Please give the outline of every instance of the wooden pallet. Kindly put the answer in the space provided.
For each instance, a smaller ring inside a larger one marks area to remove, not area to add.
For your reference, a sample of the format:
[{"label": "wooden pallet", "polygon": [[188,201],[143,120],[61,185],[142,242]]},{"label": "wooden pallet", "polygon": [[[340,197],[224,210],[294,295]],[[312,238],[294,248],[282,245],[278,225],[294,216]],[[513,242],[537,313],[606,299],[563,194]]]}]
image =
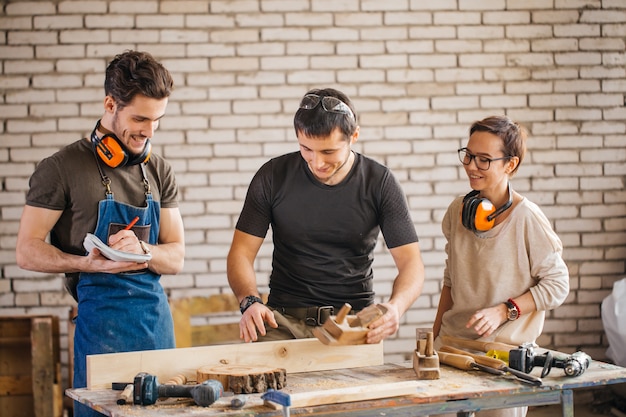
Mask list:
[{"label": "wooden pallet", "polygon": [[0,377],[0,410],[3,417],[60,417],[63,412],[63,396],[61,384],[61,370],[59,340],[59,322],[57,316],[17,316],[15,317],[0,317]]}]

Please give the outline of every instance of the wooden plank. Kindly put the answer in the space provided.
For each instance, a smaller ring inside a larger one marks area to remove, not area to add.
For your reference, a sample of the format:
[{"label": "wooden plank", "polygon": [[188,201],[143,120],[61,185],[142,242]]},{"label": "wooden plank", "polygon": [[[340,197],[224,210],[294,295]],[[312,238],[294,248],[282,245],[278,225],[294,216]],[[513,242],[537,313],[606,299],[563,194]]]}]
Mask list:
[{"label": "wooden plank", "polygon": [[48,316],[50,317],[36,317],[31,320],[32,364],[33,396],[35,416],[40,417],[58,417],[62,415],[62,397],[60,385],[60,369],[59,328],[58,317]]},{"label": "wooden plank", "polygon": [[[292,408],[303,407],[359,401],[371,400],[416,394],[421,384],[417,381],[403,381],[389,383],[348,387],[290,394]],[[267,405],[275,409],[282,409],[282,406],[272,402],[268,402]]]},{"label": "wooden plank", "polygon": [[32,379],[29,374],[29,376],[22,376],[18,375],[14,376],[6,376],[0,375],[0,396],[10,396],[23,395],[27,394],[32,396]]},{"label": "wooden plank", "polygon": [[383,343],[346,346],[326,346],[316,339],[306,339],[252,343],[244,343],[186,348],[93,355],[87,356],[87,389],[110,388],[112,382],[131,382],[138,372],[147,372],[156,376],[159,380],[164,381],[178,374],[184,374],[190,381],[195,379],[197,369],[202,366],[223,364],[261,366],[285,368],[289,379],[289,373],[295,373],[383,365]]}]

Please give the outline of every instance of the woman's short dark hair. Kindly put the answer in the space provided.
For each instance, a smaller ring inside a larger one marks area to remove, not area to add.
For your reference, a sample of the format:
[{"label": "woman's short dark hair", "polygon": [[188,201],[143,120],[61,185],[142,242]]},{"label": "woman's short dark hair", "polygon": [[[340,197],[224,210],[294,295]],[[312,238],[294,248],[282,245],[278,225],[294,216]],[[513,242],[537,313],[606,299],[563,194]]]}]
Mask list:
[{"label": "woman's short dark hair", "polygon": [[523,161],[526,151],[526,147],[527,131],[523,126],[512,120],[507,116],[491,116],[479,121],[475,122],[471,125],[469,135],[471,136],[475,131],[487,132],[491,133],[501,138],[503,143],[502,153],[506,156],[515,157],[519,157],[519,162],[511,174],[515,173]]},{"label": "woman's short dark hair", "polygon": [[120,109],[131,103],[135,96],[139,94],[155,99],[161,99],[169,97],[173,88],[173,80],[168,70],[160,63],[153,58],[149,53],[129,50],[117,55],[107,66],[104,86],[105,94],[112,97]]},{"label": "woman's short dark hair", "polygon": [[304,95],[313,94],[323,97],[330,96],[338,99],[349,107],[353,115],[326,111],[321,104],[311,109],[307,109],[299,108],[294,117],[294,127],[297,134],[301,133],[305,136],[315,138],[329,136],[334,129],[339,128],[348,141],[357,129],[356,114],[352,102],[345,94],[335,89],[329,88],[323,89],[312,89]]}]

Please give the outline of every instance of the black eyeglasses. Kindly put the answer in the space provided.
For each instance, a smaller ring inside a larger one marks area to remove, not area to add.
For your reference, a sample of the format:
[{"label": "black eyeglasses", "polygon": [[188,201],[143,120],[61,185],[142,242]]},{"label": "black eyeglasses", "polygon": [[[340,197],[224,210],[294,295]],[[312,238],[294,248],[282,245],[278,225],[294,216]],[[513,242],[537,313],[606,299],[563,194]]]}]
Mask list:
[{"label": "black eyeglasses", "polygon": [[498,158],[489,158],[472,154],[465,148],[459,148],[458,151],[459,160],[465,165],[469,165],[473,159],[474,160],[477,168],[484,171],[488,170],[492,161],[505,160],[512,158],[509,156]]},{"label": "black eyeglasses", "polygon": [[320,96],[316,94],[306,94],[300,102],[299,108],[308,110],[313,109],[321,103],[323,108],[326,112],[339,113],[349,115],[352,119],[356,119],[352,111],[348,105],[335,97],[329,96]]}]

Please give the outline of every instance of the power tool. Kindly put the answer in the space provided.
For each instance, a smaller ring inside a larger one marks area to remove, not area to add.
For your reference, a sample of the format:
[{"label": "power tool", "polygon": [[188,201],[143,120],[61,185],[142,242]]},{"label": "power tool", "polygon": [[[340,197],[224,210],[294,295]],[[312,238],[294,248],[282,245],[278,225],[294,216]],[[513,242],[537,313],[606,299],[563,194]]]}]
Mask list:
[{"label": "power tool", "polygon": [[133,404],[150,405],[155,404],[158,398],[177,397],[191,397],[197,405],[206,407],[212,404],[220,398],[223,394],[223,386],[218,380],[208,380],[196,385],[189,385],[159,384],[156,376],[144,372],[140,372],[135,376],[133,384]]},{"label": "power tool", "polygon": [[553,367],[562,368],[566,376],[575,377],[583,374],[589,366],[591,362],[591,357],[582,351],[578,351],[570,355],[557,357],[553,353],[549,351],[542,355],[536,355],[533,344],[522,344],[516,349],[509,350],[509,366],[514,369],[527,373],[531,372],[533,368],[538,366],[543,367],[541,375],[542,378],[549,374]]}]

